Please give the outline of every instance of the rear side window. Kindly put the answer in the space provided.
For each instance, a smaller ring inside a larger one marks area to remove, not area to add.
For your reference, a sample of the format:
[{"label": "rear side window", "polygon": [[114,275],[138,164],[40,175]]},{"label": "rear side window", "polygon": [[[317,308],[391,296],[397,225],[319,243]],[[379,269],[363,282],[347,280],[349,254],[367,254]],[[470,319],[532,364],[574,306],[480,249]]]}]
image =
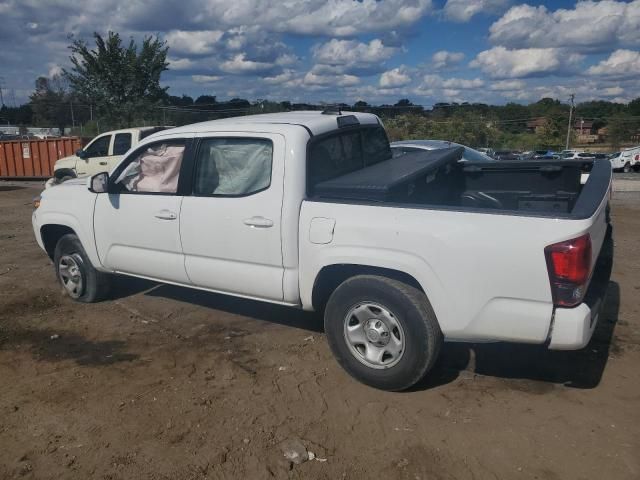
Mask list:
[{"label": "rear side window", "polygon": [[267,189],[271,182],[271,178],[273,151],[273,145],[270,140],[258,138],[210,138],[202,141],[198,150],[194,187],[194,194],[202,196],[246,196]]},{"label": "rear side window", "polygon": [[113,155],[123,155],[131,148],[132,138],[132,133],[119,133],[115,135],[113,149]]},{"label": "rear side window", "polygon": [[374,127],[340,132],[313,142],[310,147],[307,168],[307,184],[309,193],[312,193],[313,187],[318,183],[338,177],[388,159],[392,157],[391,149],[384,130],[380,127]]},{"label": "rear side window", "polygon": [[364,159],[366,165],[371,165],[388,159],[392,156],[390,146],[385,131],[381,128],[371,128],[362,130],[362,132]]}]

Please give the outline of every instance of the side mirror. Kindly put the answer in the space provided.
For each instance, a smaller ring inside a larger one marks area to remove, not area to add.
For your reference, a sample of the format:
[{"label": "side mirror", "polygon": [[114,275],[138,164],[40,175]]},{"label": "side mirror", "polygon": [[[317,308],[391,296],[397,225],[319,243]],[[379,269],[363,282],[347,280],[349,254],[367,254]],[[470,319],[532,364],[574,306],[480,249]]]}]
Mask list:
[{"label": "side mirror", "polygon": [[90,177],[88,187],[89,191],[96,193],[106,193],[108,190],[108,186],[109,176],[107,172],[102,172]]},{"label": "side mirror", "polygon": [[85,160],[88,158],[88,155],[86,151],[81,148],[82,149],[79,149],[75,152],[76,156],[77,156],[82,159]]}]

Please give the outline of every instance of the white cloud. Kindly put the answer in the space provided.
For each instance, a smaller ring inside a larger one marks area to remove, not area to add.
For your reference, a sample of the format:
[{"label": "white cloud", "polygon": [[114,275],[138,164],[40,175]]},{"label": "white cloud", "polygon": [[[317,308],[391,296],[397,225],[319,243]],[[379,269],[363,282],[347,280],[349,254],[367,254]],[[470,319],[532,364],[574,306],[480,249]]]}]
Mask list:
[{"label": "white cloud", "polygon": [[198,8],[198,17],[208,21],[229,26],[255,25],[267,30],[309,35],[338,36],[352,36],[359,33],[385,31],[413,24],[432,10],[432,0],[357,0],[310,0],[290,2],[284,2],[280,0],[237,0],[231,3],[227,0],[209,0],[204,8]]},{"label": "white cloud", "polygon": [[628,76],[637,78],[640,73],[640,52],[628,50],[616,50],[607,59],[602,61],[598,64],[591,67],[586,71],[590,75],[615,76],[618,77]]},{"label": "white cloud", "polygon": [[305,85],[318,86],[336,86],[343,87],[356,85],[360,83],[359,77],[352,75],[343,74],[335,75],[319,75],[310,70],[304,77],[303,81]]},{"label": "white cloud", "polygon": [[493,78],[516,78],[532,76],[540,76],[565,73],[575,68],[585,57],[579,54],[565,52],[561,49],[551,48],[537,48],[510,50],[503,47],[494,47],[480,53],[469,65],[474,68],[480,68],[484,73]]},{"label": "white cloud", "polygon": [[296,77],[294,70],[285,70],[285,71],[277,75],[263,78],[263,81],[268,84],[275,85],[291,83]]},{"label": "white cloud", "polygon": [[196,62],[188,58],[182,58],[176,59],[168,57],[167,61],[169,64],[169,68],[173,70],[186,70],[192,68],[196,65]]},{"label": "white cloud", "polygon": [[494,82],[489,85],[489,89],[495,91],[515,91],[525,89],[526,85],[525,81],[519,80],[504,80],[500,81]]},{"label": "white cloud", "polygon": [[603,51],[619,45],[636,45],[640,43],[640,0],[636,0],[630,3],[611,0],[596,1],[578,1],[574,9],[559,9],[551,12],[544,6],[535,7],[526,4],[514,6],[490,27],[490,41],[495,44],[513,48],[526,48],[569,47],[585,51]]},{"label": "white cloud", "polygon": [[450,89],[460,90],[475,89],[482,88],[485,84],[484,80],[478,78],[472,79],[468,79],[452,77],[446,79],[439,75],[435,74],[428,74],[423,77],[423,82],[422,86],[425,88]]},{"label": "white cloud", "polygon": [[433,54],[432,59],[432,67],[437,70],[447,69],[455,66],[462,62],[465,58],[465,54],[461,52],[454,52],[443,50],[437,52]]},{"label": "white cloud", "polygon": [[617,96],[621,95],[625,93],[625,91],[622,87],[618,86],[613,86],[615,87],[610,87],[602,89],[602,93],[607,96]]},{"label": "white cloud", "polygon": [[218,81],[222,79],[222,77],[220,76],[208,75],[192,75],[191,78],[194,82],[203,84],[206,83],[210,83]]},{"label": "white cloud", "polygon": [[458,22],[468,22],[474,16],[479,13],[491,14],[503,11],[511,1],[509,0],[448,0],[443,10],[445,17],[450,20]]},{"label": "white cloud", "polygon": [[479,78],[472,79],[454,78],[450,78],[443,81],[443,87],[446,89],[464,89],[462,90],[471,89],[476,89],[484,86],[485,82]]},{"label": "white cloud", "polygon": [[63,71],[63,70],[59,65],[52,63],[48,63],[49,68],[47,76],[50,78],[52,78],[56,76],[62,75]]},{"label": "white cloud", "polygon": [[273,64],[265,62],[260,62],[246,59],[246,53],[239,53],[230,60],[225,61],[220,64],[220,69],[226,73],[237,74],[254,74],[268,71],[273,68]]},{"label": "white cloud", "polygon": [[219,30],[205,31],[191,31],[173,30],[166,34],[165,39],[172,53],[198,55],[213,53],[217,47],[217,44],[225,32]]},{"label": "white cloud", "polygon": [[405,66],[402,66],[382,73],[379,80],[379,86],[385,89],[399,87],[407,85],[411,82],[411,78],[409,75]]},{"label": "white cloud", "polygon": [[374,39],[367,43],[363,43],[353,40],[341,40],[333,39],[328,42],[323,44],[317,45],[312,48],[313,56],[318,63],[330,65],[363,66],[381,63],[388,59],[395,53],[397,49],[385,46],[380,39]]}]

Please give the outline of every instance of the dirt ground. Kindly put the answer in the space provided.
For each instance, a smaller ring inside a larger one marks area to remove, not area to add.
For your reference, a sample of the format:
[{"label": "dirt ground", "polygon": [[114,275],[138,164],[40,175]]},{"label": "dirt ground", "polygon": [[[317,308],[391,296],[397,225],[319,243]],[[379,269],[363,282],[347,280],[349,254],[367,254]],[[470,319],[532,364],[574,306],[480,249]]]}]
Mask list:
[{"label": "dirt ground", "polygon": [[[350,379],[331,357],[319,317],[280,307],[123,278],[113,300],[93,305],[78,305],[60,294],[49,259],[35,244],[30,224],[31,200],[38,187],[0,183],[0,479],[224,479],[228,478],[357,479],[367,478],[420,479],[640,479],[640,268],[640,192],[627,189],[614,197],[612,213],[616,246],[614,270],[605,309],[594,338],[586,349],[576,352],[553,352],[533,346],[446,344],[440,361],[427,379],[411,392],[389,393],[373,390]],[[293,466],[282,457],[281,442],[297,438],[318,458]]]}]

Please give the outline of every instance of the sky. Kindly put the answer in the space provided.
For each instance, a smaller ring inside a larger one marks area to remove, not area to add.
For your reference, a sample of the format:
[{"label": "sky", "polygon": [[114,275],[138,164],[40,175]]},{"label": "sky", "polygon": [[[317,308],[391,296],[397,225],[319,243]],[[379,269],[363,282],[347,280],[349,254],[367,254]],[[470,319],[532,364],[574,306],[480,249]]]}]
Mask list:
[{"label": "sky", "polygon": [[38,76],[53,76],[70,65],[68,46],[73,38],[90,40],[94,30],[103,35],[110,30],[138,40],[147,35],[158,35],[169,44],[169,69],[161,79],[171,95],[215,95],[221,100],[235,97],[300,102],[353,102],[363,100],[373,104],[392,103],[407,97],[415,104],[432,105],[437,102],[530,103],[549,96],[566,102],[572,93],[578,102],[599,99],[625,103],[640,96],[640,1],[553,1],[524,3],[507,0],[89,0],[0,0],[0,79],[7,104],[26,102]]}]

